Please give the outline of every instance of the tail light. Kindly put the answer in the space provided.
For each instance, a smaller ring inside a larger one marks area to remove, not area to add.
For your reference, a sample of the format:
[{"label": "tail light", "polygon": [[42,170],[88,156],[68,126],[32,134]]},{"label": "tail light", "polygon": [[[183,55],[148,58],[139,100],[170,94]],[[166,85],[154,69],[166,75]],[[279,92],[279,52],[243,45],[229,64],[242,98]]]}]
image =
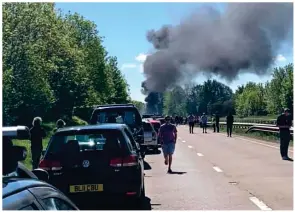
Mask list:
[{"label": "tail light", "polygon": [[41,160],[39,164],[39,168],[43,169],[47,171],[57,171],[62,169],[61,163],[58,161],[53,161],[44,159],[42,160]]},{"label": "tail light", "polygon": [[110,164],[110,166],[115,167],[125,167],[136,166],[138,164],[137,161],[136,156],[132,155],[128,156],[124,158],[117,158],[111,159]]}]

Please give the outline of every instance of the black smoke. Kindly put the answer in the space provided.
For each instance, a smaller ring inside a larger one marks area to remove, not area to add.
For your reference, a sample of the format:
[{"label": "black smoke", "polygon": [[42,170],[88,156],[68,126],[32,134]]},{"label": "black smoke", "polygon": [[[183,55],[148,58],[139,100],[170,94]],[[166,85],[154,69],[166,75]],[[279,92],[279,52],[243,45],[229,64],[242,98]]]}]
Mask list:
[{"label": "black smoke", "polygon": [[163,95],[162,93],[154,92],[149,92],[146,88],[144,82],[142,84],[142,93],[148,96],[145,99],[146,105],[146,109],[145,113],[150,114],[162,114],[163,112]]},{"label": "black smoke", "polygon": [[[293,3],[229,3],[225,11],[221,13],[213,8],[207,7],[200,9],[188,17],[179,24],[174,26],[164,26],[158,30],[151,30],[147,32],[147,40],[151,43],[157,51],[148,56],[144,64],[144,72],[146,79],[143,84],[146,95],[151,92],[162,92],[179,84],[188,78],[192,78],[196,77],[198,73],[204,73],[217,75],[229,81],[233,80],[242,72],[253,72],[259,75],[268,74],[268,69],[273,62],[283,41],[292,41],[293,31]],[[147,96],[147,101],[156,102],[155,93]],[[293,42],[289,44],[293,47]]]}]

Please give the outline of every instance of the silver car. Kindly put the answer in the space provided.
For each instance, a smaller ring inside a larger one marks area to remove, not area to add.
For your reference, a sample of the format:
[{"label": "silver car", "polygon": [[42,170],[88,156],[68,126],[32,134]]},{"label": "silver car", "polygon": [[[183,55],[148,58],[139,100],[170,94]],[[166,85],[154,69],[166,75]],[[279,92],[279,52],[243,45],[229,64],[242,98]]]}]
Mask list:
[{"label": "silver car", "polygon": [[158,149],[157,134],[154,128],[150,122],[145,120],[143,120],[144,139],[144,144],[142,144],[148,148],[146,149],[153,149],[155,151],[159,150]]}]

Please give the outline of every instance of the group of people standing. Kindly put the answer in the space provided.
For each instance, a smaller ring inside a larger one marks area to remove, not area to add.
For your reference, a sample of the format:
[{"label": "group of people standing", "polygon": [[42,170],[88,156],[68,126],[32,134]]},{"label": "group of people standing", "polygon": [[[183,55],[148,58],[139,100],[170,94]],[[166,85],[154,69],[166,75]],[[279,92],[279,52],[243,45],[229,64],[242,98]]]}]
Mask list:
[{"label": "group of people standing", "polygon": [[[33,119],[32,126],[34,126],[30,129],[31,141],[31,145],[32,161],[32,165],[33,169],[39,168],[38,167],[39,163],[43,149],[43,145],[42,140],[46,137],[46,133],[44,128],[42,126],[42,118],[40,117],[36,117]],[[62,119],[59,119],[56,123],[56,128],[54,129],[54,133],[55,132],[60,128],[64,127],[66,124]]]},{"label": "group of people standing", "polygon": [[[206,114],[204,112],[203,115],[201,117],[195,116],[192,114],[190,114],[187,118],[187,119],[189,126],[189,130],[190,134],[193,134],[194,127],[196,123],[200,123],[200,127],[203,129],[203,133],[207,133],[208,122],[208,118]],[[229,113],[227,117],[226,116],[227,133],[228,137],[231,137],[232,133],[233,124],[234,120],[232,113]],[[217,111],[215,115],[214,113],[212,119],[213,132],[215,133],[215,132],[219,133],[220,127],[220,117]]]}]

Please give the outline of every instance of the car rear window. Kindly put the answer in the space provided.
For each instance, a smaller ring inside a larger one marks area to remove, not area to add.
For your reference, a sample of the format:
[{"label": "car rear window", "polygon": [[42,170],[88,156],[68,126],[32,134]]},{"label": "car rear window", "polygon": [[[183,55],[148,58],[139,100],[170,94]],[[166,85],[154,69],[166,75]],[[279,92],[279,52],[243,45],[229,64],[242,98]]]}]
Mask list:
[{"label": "car rear window", "polygon": [[114,152],[118,153],[118,152],[126,150],[126,146],[125,139],[121,131],[117,130],[89,130],[85,131],[71,131],[58,133],[52,137],[50,143],[48,147],[48,151],[51,155],[55,155],[62,152],[63,148],[68,142],[73,140],[79,142],[80,151],[103,151]]},{"label": "car rear window", "polygon": [[152,123],[153,126],[156,131],[158,131],[161,126],[161,124],[159,123]]},{"label": "car rear window", "polygon": [[146,131],[152,131],[152,127],[150,123],[143,122],[143,129]]},{"label": "car rear window", "polygon": [[104,109],[97,109],[94,113],[91,122],[93,123],[91,124],[110,123],[124,123],[130,126],[142,125],[141,124],[141,117],[137,110],[138,109],[126,108],[106,108]]}]

